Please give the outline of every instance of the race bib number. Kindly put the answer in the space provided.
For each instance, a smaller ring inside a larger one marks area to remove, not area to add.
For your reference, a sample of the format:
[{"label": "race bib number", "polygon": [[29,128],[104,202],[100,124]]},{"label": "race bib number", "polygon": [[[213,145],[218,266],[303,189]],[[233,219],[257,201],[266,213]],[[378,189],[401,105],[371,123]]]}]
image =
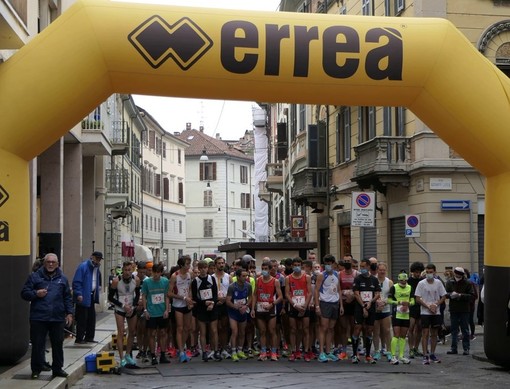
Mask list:
[{"label": "race bib number", "polygon": [[206,289],[200,290],[200,296],[201,300],[208,300],[213,298],[212,289],[208,288],[210,289]]},{"label": "race bib number", "polygon": [[304,306],[305,302],[305,297],[303,296],[293,296],[292,299],[294,305],[303,306]]},{"label": "race bib number", "polygon": [[222,292],[224,291],[219,290],[218,293],[218,297],[221,298],[225,297],[224,293]]},{"label": "race bib number", "polygon": [[233,299],[233,303],[237,305],[238,304],[242,305],[246,305],[246,299],[242,298],[244,299]]},{"label": "race bib number", "polygon": [[257,302],[256,308],[257,310],[257,312],[268,312],[268,309],[265,308],[270,306],[269,305],[267,302]]},{"label": "race bib number", "polygon": [[373,296],[371,291],[360,291],[360,296],[363,302],[367,302],[371,301]]},{"label": "race bib number", "polygon": [[156,293],[158,294],[153,294],[151,297],[151,301],[153,305],[161,304],[164,303],[164,294],[162,293]]},{"label": "race bib number", "polygon": [[397,307],[397,312],[400,313],[405,313],[409,312],[409,311],[408,307],[400,304],[398,304]]}]

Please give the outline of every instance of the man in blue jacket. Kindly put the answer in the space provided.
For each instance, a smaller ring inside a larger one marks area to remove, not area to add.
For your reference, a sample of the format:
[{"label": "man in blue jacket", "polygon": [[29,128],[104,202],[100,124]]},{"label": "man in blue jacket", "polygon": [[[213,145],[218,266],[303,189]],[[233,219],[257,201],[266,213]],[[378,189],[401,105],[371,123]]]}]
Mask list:
[{"label": "man in blue jacket", "polygon": [[76,337],[75,344],[96,343],[94,339],[96,322],[95,304],[99,304],[99,300],[101,285],[101,274],[99,268],[103,255],[100,251],[94,251],[89,259],[85,260],[79,265],[75,273],[72,284],[73,292],[73,302],[75,303],[76,333]]},{"label": "man in blue jacket", "polygon": [[30,334],[32,343],[31,362],[32,378],[37,379],[43,369],[45,361],[45,349],[46,337],[49,332],[52,351],[52,365],[53,377],[67,377],[67,373],[63,369],[64,355],[63,351],[64,331],[64,326],[72,324],[73,316],[73,310],[72,299],[68,280],[59,267],[57,255],[48,253],[44,258],[43,265],[29,276],[22,289],[21,296],[24,300],[31,302],[30,307]]}]

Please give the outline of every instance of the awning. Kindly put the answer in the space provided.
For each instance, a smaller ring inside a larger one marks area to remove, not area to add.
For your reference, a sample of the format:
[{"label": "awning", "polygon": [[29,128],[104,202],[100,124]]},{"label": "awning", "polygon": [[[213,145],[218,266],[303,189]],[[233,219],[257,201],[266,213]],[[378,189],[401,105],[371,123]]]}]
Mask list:
[{"label": "awning", "polygon": [[135,243],[135,260],[137,261],[141,261],[152,262],[153,260],[153,256],[151,250],[146,246],[138,244]]}]

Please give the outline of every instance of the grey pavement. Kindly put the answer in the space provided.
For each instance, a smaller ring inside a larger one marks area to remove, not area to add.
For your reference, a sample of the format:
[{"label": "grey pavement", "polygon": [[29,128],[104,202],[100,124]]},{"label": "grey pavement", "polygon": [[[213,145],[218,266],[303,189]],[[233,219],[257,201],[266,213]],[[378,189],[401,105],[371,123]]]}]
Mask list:
[{"label": "grey pavement", "polygon": [[[116,332],[116,326],[114,317],[112,311],[100,315],[96,325],[96,332],[95,339],[99,343],[90,343],[82,345],[74,345],[74,338],[66,338],[64,342],[64,370],[70,375],[66,378],[56,378],[52,379],[51,372],[42,372],[39,379],[33,381],[31,378],[30,357],[26,358],[0,375],[0,388],[18,389],[37,389],[41,388],[50,389],[62,389],[69,388],[85,375],[85,357],[91,354],[95,354],[102,351],[110,350],[111,335]],[[46,355],[51,364],[51,350]]]},{"label": "grey pavement", "polygon": [[173,358],[171,364],[153,366],[138,362],[140,369],[131,370],[122,369],[122,375],[85,373],[85,356],[110,349],[111,334],[117,332],[113,313],[109,312],[97,324],[96,340],[100,343],[83,346],[76,346],[72,338],[66,340],[64,347],[65,362],[64,368],[69,374],[68,378],[56,378],[51,381],[51,372],[42,373],[40,380],[30,380],[30,361],[26,360],[0,375],[0,387],[12,389],[21,388],[88,388],[107,385],[113,388],[120,388],[143,383],[144,387],[165,387],[164,383],[170,378],[173,386],[199,388],[204,387],[219,386],[227,388],[240,385],[257,388],[279,387],[310,388],[317,384],[317,377],[320,377],[320,386],[338,386],[339,380],[344,384],[364,384],[381,388],[399,387],[403,385],[411,385],[415,387],[428,387],[432,384],[456,387],[461,387],[460,382],[492,388],[506,387],[510,377],[508,370],[502,369],[490,363],[483,352],[483,338],[481,327],[477,327],[477,338],[472,344],[472,354],[468,356],[458,355],[445,355],[450,345],[438,345],[437,352],[443,363],[423,366],[420,359],[414,359],[410,365],[400,365],[394,366],[382,361],[375,365],[360,364],[355,366],[348,361],[321,363],[314,361],[307,363],[303,361],[289,362],[284,358],[277,362],[261,362],[253,360],[234,362],[227,360],[216,362],[210,361],[206,363],[197,358],[186,364],[180,364]]}]

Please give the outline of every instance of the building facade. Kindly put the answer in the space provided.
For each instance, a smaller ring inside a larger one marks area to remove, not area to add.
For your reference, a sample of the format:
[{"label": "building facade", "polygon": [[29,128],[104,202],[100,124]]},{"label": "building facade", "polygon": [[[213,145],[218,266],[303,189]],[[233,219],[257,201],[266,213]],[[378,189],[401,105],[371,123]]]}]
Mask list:
[{"label": "building facade", "polygon": [[[388,263],[393,277],[413,261],[434,262],[441,272],[448,266],[462,266],[480,272],[483,265],[483,245],[485,201],[485,182],[482,176],[429,128],[410,110],[403,107],[387,107],[274,104],[272,108],[271,162],[268,166],[267,190],[271,192],[273,233],[283,237],[293,215],[304,215],[307,222],[307,239],[319,242],[319,257],[330,252],[341,259],[346,253],[358,258],[376,257]],[[475,47],[504,72],[508,72],[510,37],[508,21],[510,2],[477,0],[447,1],[374,0],[304,1],[282,1],[280,11],[326,13],[338,15],[358,15],[396,17],[436,17],[450,19]],[[376,208],[375,227],[351,227],[352,192],[375,192]],[[406,237],[405,215],[418,215],[420,222],[420,236],[414,240]],[[442,207],[448,201],[458,204],[458,211]]]},{"label": "building facade", "polygon": [[192,129],[191,124],[187,124],[186,130],[177,135],[182,140],[191,144],[185,151],[186,165],[186,194],[187,228],[186,232],[187,240],[186,246],[189,254],[196,259],[219,254],[218,247],[231,241],[248,241],[254,237],[254,185],[252,181],[254,164],[253,157],[234,146],[233,142],[229,142],[206,135],[202,126],[199,130]]}]

